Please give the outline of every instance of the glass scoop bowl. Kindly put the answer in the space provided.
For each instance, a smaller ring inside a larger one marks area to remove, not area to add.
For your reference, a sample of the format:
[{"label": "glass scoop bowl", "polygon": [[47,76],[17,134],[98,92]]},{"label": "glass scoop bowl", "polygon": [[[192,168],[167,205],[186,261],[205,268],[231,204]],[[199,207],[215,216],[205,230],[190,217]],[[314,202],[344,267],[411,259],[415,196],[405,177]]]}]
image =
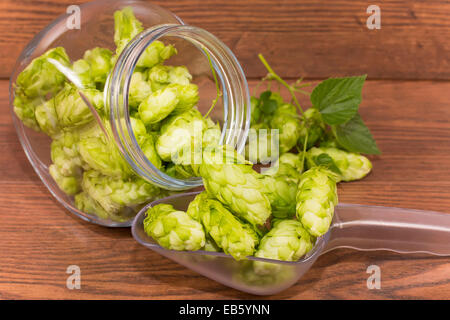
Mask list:
[{"label": "glass scoop bowl", "polygon": [[[132,225],[132,236],[142,245],[196,272],[225,285],[241,291],[257,295],[270,295],[283,291],[296,283],[311,267],[320,255],[338,248],[350,248],[363,251],[384,250],[393,251],[399,253],[422,253],[441,256],[450,256],[450,215],[443,213],[387,207],[350,204],[340,204],[336,207],[333,222],[328,232],[317,240],[313,249],[306,255],[299,260],[292,262],[250,257],[246,260],[236,261],[231,256],[224,253],[203,251],[178,251],[166,249],[160,246],[144,232],[143,223],[147,210],[151,207],[161,203],[173,205],[175,209],[186,211],[189,204],[199,192],[179,194],[155,201],[142,208],[135,218]],[[253,261],[262,261],[273,265],[275,271],[271,274],[261,275],[256,274],[253,269]]]}]

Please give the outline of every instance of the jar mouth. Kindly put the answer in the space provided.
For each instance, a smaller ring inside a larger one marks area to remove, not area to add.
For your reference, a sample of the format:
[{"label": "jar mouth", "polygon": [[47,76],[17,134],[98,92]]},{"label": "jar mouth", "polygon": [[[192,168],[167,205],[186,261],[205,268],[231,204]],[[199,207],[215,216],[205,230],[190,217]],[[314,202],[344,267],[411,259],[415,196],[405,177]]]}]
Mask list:
[{"label": "jar mouth", "polygon": [[150,160],[145,156],[138,143],[132,129],[128,104],[128,93],[133,72],[141,55],[151,43],[163,37],[180,38],[190,43],[199,50],[210,60],[223,91],[222,99],[223,103],[223,122],[220,143],[234,146],[240,154],[244,151],[250,125],[250,114],[251,110],[249,89],[244,73],[237,59],[228,47],[212,34],[200,28],[186,25],[164,24],[147,29],[138,35],[128,44],[119,57],[105,87],[105,97],[106,107],[109,111],[112,135],[118,146],[120,153],[138,175],[150,182],[165,189],[174,190],[184,190],[197,187],[202,185],[202,177],[196,177],[185,179],[177,179],[156,168]]}]

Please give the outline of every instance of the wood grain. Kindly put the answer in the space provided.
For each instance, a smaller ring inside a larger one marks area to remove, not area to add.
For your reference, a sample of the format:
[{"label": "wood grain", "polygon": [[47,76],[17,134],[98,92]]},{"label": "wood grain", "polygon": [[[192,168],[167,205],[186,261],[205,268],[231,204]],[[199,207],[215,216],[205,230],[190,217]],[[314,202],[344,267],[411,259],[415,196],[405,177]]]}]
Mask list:
[{"label": "wood grain", "polygon": [[[386,0],[379,4],[381,9],[381,30],[368,30],[366,25],[368,1],[358,0],[347,1],[343,0],[304,1],[292,0],[275,1],[265,0],[242,1],[238,0],[174,0],[170,1],[156,0],[151,2],[163,6],[180,16],[186,23],[205,28],[219,37],[231,48],[242,64],[248,77],[253,78],[265,76],[265,71],[256,58],[257,53],[262,52],[283,77],[324,78],[334,76],[367,73],[370,79],[450,79],[450,2],[443,0],[414,1],[404,0]],[[87,1],[61,0],[57,1],[41,0],[1,0],[0,6],[0,78],[8,78],[20,52],[35,34],[55,18],[65,12],[68,5],[79,4]]]},{"label": "wood grain", "polygon": [[[19,143],[11,121],[7,95],[7,81],[0,82],[0,299],[119,299],[244,299],[256,298],[207,279],[142,247],[133,240],[129,229],[108,229],[90,224],[72,216],[52,198],[29,164]],[[340,202],[383,205],[450,212],[450,120],[450,83],[439,81],[367,81],[363,91],[362,115],[371,129],[384,154],[373,158],[374,171],[362,181],[339,184]],[[322,256],[313,267],[296,285],[281,293],[267,298],[290,299],[427,299],[450,298],[450,259],[443,257],[433,257],[422,255],[402,255],[386,252],[361,252],[341,249]],[[81,290],[67,290],[66,285],[66,268],[73,264],[81,266]],[[381,290],[367,290],[367,267],[373,264],[380,266],[382,274]],[[309,105],[304,98],[303,105]]]}]

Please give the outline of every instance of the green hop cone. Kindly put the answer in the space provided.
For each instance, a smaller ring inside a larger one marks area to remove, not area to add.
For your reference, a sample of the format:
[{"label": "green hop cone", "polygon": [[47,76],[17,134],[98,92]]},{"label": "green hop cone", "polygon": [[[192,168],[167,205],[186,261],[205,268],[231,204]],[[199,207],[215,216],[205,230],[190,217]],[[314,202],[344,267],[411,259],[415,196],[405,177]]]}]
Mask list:
[{"label": "green hop cone", "polygon": [[345,151],[335,148],[319,148],[313,147],[308,151],[306,159],[308,167],[311,168],[321,164],[320,161],[322,155],[328,155],[331,159],[338,170],[336,170],[340,180],[347,181],[359,180],[366,176],[370,172],[372,165],[369,159],[362,155]]},{"label": "green hop cone", "polygon": [[205,244],[205,234],[202,225],[198,222],[190,217],[186,212],[175,210],[172,205],[164,204],[159,204],[149,209],[143,223],[145,232],[161,245],[163,248],[174,250],[186,250],[193,251],[201,249]]},{"label": "green hop cone", "polygon": [[281,168],[277,171],[278,175],[283,175],[288,176],[298,182],[300,175],[303,171],[303,164],[301,160],[301,154],[285,153],[279,157],[278,162]]},{"label": "green hop cone", "polygon": [[[255,254],[255,257],[277,260],[288,261],[296,261],[299,259],[312,249],[314,240],[304,228],[301,223],[295,220],[278,220],[273,223],[272,229],[261,239],[259,247]],[[281,265],[268,262],[254,261],[254,270],[257,275],[264,275],[275,274],[280,271]]]},{"label": "green hop cone", "polygon": [[195,144],[197,145],[191,144],[192,145],[187,145],[181,149],[174,155],[172,157],[172,162],[175,163],[175,167],[178,173],[185,178],[194,177],[199,177],[199,169],[202,159],[202,147],[200,143]]},{"label": "green hop cone", "polygon": [[64,75],[58,71],[52,63],[47,60],[50,58],[55,60],[65,67],[70,67],[70,61],[65,49],[61,47],[57,47],[49,50],[39,57],[35,59],[18,75],[15,88],[16,92],[21,92],[29,98],[44,97],[51,93],[55,94],[57,92],[62,88],[66,79]]},{"label": "green hop cone", "polygon": [[152,90],[156,91],[166,87],[170,82],[169,81],[169,71],[171,67],[169,66],[159,65],[157,65],[148,70],[148,80],[151,85]]},{"label": "green hop cone", "polygon": [[152,200],[159,196],[160,190],[159,188],[141,179],[136,177],[124,179],[124,180],[113,177],[105,176],[98,172],[93,170],[84,172],[82,182],[82,189],[93,199],[109,214],[111,218],[114,217],[126,207],[138,205]]},{"label": "green hop cone", "polygon": [[174,154],[173,154],[171,159],[176,165],[175,167],[178,173],[185,178],[196,177],[200,176],[200,166],[202,158],[203,149],[207,147],[214,147],[219,146],[221,136],[220,125],[215,123],[209,118],[205,118],[203,121],[203,129],[201,144],[195,136],[200,136],[200,133],[193,132],[194,138],[191,144],[187,143]]},{"label": "green hop cone", "polygon": [[138,118],[130,116],[130,121],[132,129],[134,135],[138,141],[143,137],[145,137],[147,134],[147,130],[143,122]]},{"label": "green hop cone", "polygon": [[14,106],[14,111],[17,116],[24,124],[26,126],[36,131],[41,131],[40,127],[35,116],[35,111],[37,107],[45,103],[44,99],[39,97],[34,99],[29,99],[24,95],[20,93],[16,92],[13,104]]},{"label": "green hop cone", "polygon": [[[131,7],[126,7],[121,10],[114,13],[114,19],[115,23],[114,28],[115,32],[114,35],[114,39],[116,46],[116,55],[112,60],[116,59],[131,40],[144,30],[142,24],[135,16]],[[165,46],[161,41],[155,40],[150,44],[142,54],[137,64],[137,68],[150,68],[168,59],[178,51],[171,45]]]},{"label": "green hop cone", "polygon": [[80,59],[80,60],[75,61],[72,66],[73,71],[77,76],[83,88],[96,88],[91,72],[91,67],[89,63],[85,60],[84,59]]},{"label": "green hop cone", "polygon": [[323,167],[313,167],[302,174],[298,187],[296,199],[296,215],[298,220],[302,223],[304,227],[310,234],[318,237],[326,233],[330,226],[334,213],[334,208],[338,201],[336,182],[336,175]]},{"label": "green hop cone", "polygon": [[272,209],[272,215],[277,218],[289,218],[295,216],[296,197],[298,181],[300,180],[301,172],[300,173],[301,162],[298,154],[285,153],[270,167],[262,172],[264,176],[264,191],[270,201]]},{"label": "green hop cone", "polygon": [[194,84],[188,84],[184,85],[176,84],[172,84],[168,86],[177,90],[177,96],[178,102],[175,108],[175,112],[182,113],[191,109],[196,105],[199,100],[198,86]]},{"label": "green hop cone", "polygon": [[273,161],[278,158],[280,149],[279,142],[279,131],[263,128],[257,130],[252,128],[249,133],[248,142],[246,146],[245,151],[246,159],[253,163],[258,163],[267,164]]},{"label": "green hop cone", "polygon": [[203,246],[202,250],[212,252],[220,252],[222,251],[217,245],[214,241],[214,240],[209,237],[206,237],[206,241],[204,247]]},{"label": "green hop cone", "polygon": [[80,140],[79,145],[79,151],[82,158],[88,165],[92,169],[96,170],[105,175],[116,177],[127,177],[132,173],[126,161],[122,157],[114,144],[108,142],[102,135],[98,137],[88,137]]},{"label": "green hop cone", "polygon": [[103,209],[100,204],[91,197],[90,197],[88,193],[84,192],[77,193],[74,198],[75,204],[75,205],[79,210],[89,214],[93,214],[103,219],[108,219],[109,215],[108,212]]},{"label": "green hop cone", "polygon": [[131,7],[126,7],[121,10],[116,11],[114,14],[114,41],[117,47],[116,52],[117,57],[129,42],[138,34],[143,31],[143,27],[141,22],[136,18]]},{"label": "green hop cone", "polygon": [[49,172],[61,190],[65,193],[69,195],[74,195],[80,191],[80,181],[79,177],[73,176],[67,176],[62,174],[59,167],[53,164],[49,166]]},{"label": "green hop cone", "polygon": [[297,184],[293,181],[289,181],[287,177],[283,176],[276,177],[268,175],[263,178],[264,186],[264,193],[268,198],[270,202],[273,216],[279,218],[290,218],[295,215],[296,203]]},{"label": "green hop cone", "polygon": [[139,114],[142,120],[146,125],[155,123],[160,121],[164,119],[174,110],[178,103],[177,92],[176,88],[166,87],[151,93],[139,106]]},{"label": "green hop cone", "polygon": [[215,148],[206,148],[203,154],[203,160],[200,169],[200,174],[203,179],[204,185],[206,190],[210,196],[215,198],[230,208],[232,212],[253,225],[258,226],[263,225],[269,217],[271,213],[271,208],[269,199],[264,193],[264,187],[263,176],[252,169],[252,166],[234,150],[226,146]]},{"label": "green hop cone", "polygon": [[173,66],[157,65],[148,70],[148,80],[150,81],[153,90],[157,90],[162,88],[170,84],[184,86],[189,85],[192,77],[188,70],[185,66]]},{"label": "green hop cone", "polygon": [[141,149],[145,156],[156,168],[161,169],[162,165],[162,161],[157,152],[155,146],[154,138],[152,134],[148,134],[146,135],[140,139],[139,144],[141,148]]},{"label": "green hop cone", "polygon": [[140,58],[137,64],[137,67],[144,68],[151,68],[161,63],[177,53],[177,50],[171,45],[165,46],[161,41],[155,40],[147,48],[143,53]]},{"label": "green hop cone", "polygon": [[35,113],[35,117],[38,124],[41,130],[45,133],[51,137],[55,136],[61,131],[61,127],[56,113],[55,106],[55,99],[53,98],[47,101],[36,107]]},{"label": "green hop cone", "polygon": [[222,132],[219,123],[215,123],[209,118],[204,118],[206,130],[203,132],[202,141],[202,147],[204,148],[209,146],[210,147],[218,146],[220,143],[221,136]]},{"label": "green hop cone", "polygon": [[320,113],[317,109],[313,108],[309,108],[309,109],[305,111],[303,115],[304,117],[303,121],[301,125],[301,129],[298,141],[299,146],[303,149],[304,141],[305,143],[306,136],[308,136],[307,144],[306,148],[308,149],[315,145],[317,141],[318,141],[324,136],[325,132],[325,125],[323,121]]},{"label": "green hop cone", "polygon": [[200,213],[202,205],[204,205],[205,201],[209,198],[208,193],[204,191],[200,193],[189,203],[189,204],[188,208],[186,212],[190,217],[197,221],[201,221],[201,217]]},{"label": "green hop cone", "polygon": [[290,104],[281,104],[275,111],[270,122],[271,127],[279,130],[279,153],[282,154],[292,149],[296,144],[300,136],[301,129],[301,125],[299,117],[294,106]]},{"label": "green hop cone", "polygon": [[177,84],[183,86],[189,85],[191,80],[192,80],[192,76],[189,72],[187,68],[184,66],[169,66],[169,70],[168,81],[171,84]]},{"label": "green hop cone", "polygon": [[294,266],[288,265],[282,265],[278,264],[276,268],[277,272],[272,272],[263,274],[259,274],[255,273],[254,268],[254,264],[262,263],[257,261],[247,260],[249,261],[245,261],[237,267],[233,274],[233,278],[240,283],[245,283],[252,286],[263,287],[270,287],[283,285],[283,284],[295,282],[297,278],[297,273]]},{"label": "green hop cone", "polygon": [[[199,212],[198,214],[206,232],[214,241],[218,247],[222,249],[226,253],[231,255],[237,260],[241,260],[253,254],[259,241],[257,233],[248,225],[242,222],[236,217],[217,200],[207,199],[200,203]],[[196,197],[203,197],[201,194]]]},{"label": "green hop cone", "polygon": [[52,141],[51,146],[51,157],[53,164],[57,166],[60,173],[65,176],[77,176],[81,177],[83,166],[85,165],[78,151],[79,133],[70,131],[69,132],[65,132],[57,138]]},{"label": "green hop cone", "polygon": [[173,157],[185,152],[186,149],[193,148],[190,150],[195,150],[197,146],[195,144],[201,145],[201,139],[203,131],[205,128],[204,121],[201,114],[197,109],[194,108],[183,113],[171,116],[163,121],[159,136],[156,142],[156,150],[163,161],[171,161]]},{"label": "green hop cone", "polygon": [[[86,124],[92,121],[94,117],[91,111],[78,92],[78,89],[71,85],[67,84],[55,97],[54,105],[57,117],[61,127],[66,128],[72,128]],[[83,93],[97,111],[101,113],[103,110],[103,93],[95,89],[84,89]]]},{"label": "green hop cone", "polygon": [[139,72],[134,72],[131,78],[129,90],[129,95],[128,100],[130,108],[137,108],[152,92],[150,84],[145,80],[143,73]]},{"label": "green hop cone", "polygon": [[147,129],[141,120],[133,117],[130,117],[133,132],[141,149],[145,156],[156,168],[160,169],[162,165],[162,161],[156,151],[155,144],[155,138],[153,133],[147,133]]},{"label": "green hop cone", "polygon": [[89,64],[90,68],[90,72],[91,78],[96,85],[99,89],[103,89],[105,83],[108,75],[112,69],[112,65],[111,60],[113,55],[111,51],[105,48],[97,47],[91,50],[87,50],[84,54],[83,59]]},{"label": "green hop cone", "polygon": [[280,157],[272,166],[261,171],[263,175],[267,176],[271,176],[275,178],[282,178],[289,182],[293,182],[297,185],[300,179],[301,174],[303,170],[301,168],[301,162],[298,154],[286,153],[280,156]]},{"label": "green hop cone", "polygon": [[178,166],[173,163],[169,162],[163,167],[162,168],[165,173],[171,177],[179,179],[184,179],[187,177],[182,173],[180,173]]}]

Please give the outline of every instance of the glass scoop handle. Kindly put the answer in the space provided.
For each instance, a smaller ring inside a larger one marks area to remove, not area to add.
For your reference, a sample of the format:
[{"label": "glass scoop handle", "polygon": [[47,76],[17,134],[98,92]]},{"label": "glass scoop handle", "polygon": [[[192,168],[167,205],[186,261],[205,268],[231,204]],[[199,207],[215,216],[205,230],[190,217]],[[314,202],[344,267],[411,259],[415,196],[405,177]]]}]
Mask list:
[{"label": "glass scoop handle", "polygon": [[351,248],[364,251],[377,250],[387,250],[402,253],[424,253],[442,256],[450,256],[450,214],[426,211],[388,207],[357,205],[349,204],[341,204],[336,207],[334,220],[330,229],[330,237],[324,252],[330,251],[337,248]]}]

